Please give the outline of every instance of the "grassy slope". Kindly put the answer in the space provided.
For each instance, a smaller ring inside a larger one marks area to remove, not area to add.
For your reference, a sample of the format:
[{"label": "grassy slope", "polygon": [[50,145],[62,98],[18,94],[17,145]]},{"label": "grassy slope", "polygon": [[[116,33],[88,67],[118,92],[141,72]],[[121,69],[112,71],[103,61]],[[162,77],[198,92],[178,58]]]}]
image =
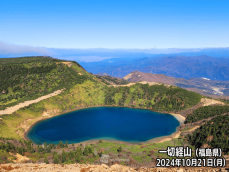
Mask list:
[{"label": "grassy slope", "polygon": [[11,161],[16,159],[16,158],[8,153],[8,152],[4,150],[0,150],[0,163],[8,163],[13,162]]},{"label": "grassy slope", "polygon": [[[188,143],[183,140],[185,139],[172,139],[174,140],[163,142],[165,143],[154,143],[144,144],[144,146],[140,145],[130,145],[118,143],[107,142],[103,142],[98,145],[94,145],[92,146],[93,150],[94,148],[98,150],[102,148],[105,149],[105,154],[109,154],[110,153],[114,154],[118,154],[117,150],[121,145],[123,149],[123,150],[127,150],[122,152],[124,154],[125,154],[129,151],[132,152],[131,157],[142,164],[143,160],[148,161],[152,161],[152,157],[150,157],[151,151],[154,151],[153,155],[156,157],[164,158],[168,158],[172,159],[172,158],[167,156],[167,154],[162,154],[157,152],[160,150],[167,150],[167,146],[175,146],[173,147],[180,146],[185,146],[183,145]],[[194,150],[195,147],[193,146],[188,146]],[[141,153],[146,152],[143,154]]]}]

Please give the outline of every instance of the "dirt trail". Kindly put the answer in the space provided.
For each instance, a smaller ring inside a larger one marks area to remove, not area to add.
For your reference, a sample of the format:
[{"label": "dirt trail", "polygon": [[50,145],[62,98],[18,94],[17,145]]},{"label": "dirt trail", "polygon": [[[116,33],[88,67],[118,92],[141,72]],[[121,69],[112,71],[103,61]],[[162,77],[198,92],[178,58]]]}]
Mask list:
[{"label": "dirt trail", "polygon": [[38,98],[34,100],[31,100],[20,103],[17,105],[10,107],[6,108],[8,109],[2,110],[0,111],[0,115],[7,114],[11,114],[20,109],[21,108],[28,106],[31,104],[36,103],[51,97],[55,96],[59,94],[64,90],[62,89],[60,90],[58,90],[52,93]]},{"label": "dirt trail", "polygon": [[191,131],[195,130],[201,126],[196,126],[192,128],[187,131]]}]

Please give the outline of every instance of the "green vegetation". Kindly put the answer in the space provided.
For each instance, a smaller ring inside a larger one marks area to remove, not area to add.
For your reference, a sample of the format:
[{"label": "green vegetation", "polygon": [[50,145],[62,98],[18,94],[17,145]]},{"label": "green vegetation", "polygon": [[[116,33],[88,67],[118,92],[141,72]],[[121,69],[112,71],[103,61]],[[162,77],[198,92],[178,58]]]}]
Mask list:
[{"label": "green vegetation", "polygon": [[196,104],[200,101],[201,97],[202,96],[196,93],[192,92],[191,92],[181,88],[170,86],[172,87],[167,87],[163,85],[154,85],[150,86],[147,84],[136,84],[129,87],[109,87],[106,91],[105,104],[110,105],[127,106],[152,109],[155,111],[166,112],[174,111],[178,111],[192,106]]},{"label": "green vegetation", "polygon": [[221,115],[229,112],[229,106],[222,106],[217,105],[213,106],[207,106],[199,108],[193,111],[193,113],[188,115],[188,116],[185,121],[185,123],[191,123],[204,119],[218,115]]},{"label": "green vegetation", "polygon": [[118,152],[122,152],[122,147],[120,146],[117,150]]},{"label": "green vegetation", "polygon": [[[130,164],[143,164],[147,165],[148,162],[155,162],[156,158],[171,158],[164,154],[158,153],[158,150],[166,150],[168,145],[171,146],[182,146],[187,143],[184,139],[176,139],[162,143],[152,143],[141,145],[123,144],[119,143],[105,142],[99,143],[99,142],[85,146],[79,145],[72,146],[68,145],[62,148],[58,145],[51,144],[42,146],[38,146],[34,145],[31,141],[20,141],[8,138],[0,138],[0,163],[9,163],[16,159],[13,155],[18,153],[29,158],[29,162],[38,163],[48,163],[61,164],[84,163],[93,163],[100,164],[100,157],[104,154],[109,155],[111,159],[119,159],[117,158],[126,159],[131,159],[131,162],[122,162],[127,165]],[[93,154],[93,150],[97,150],[98,154]],[[108,162],[111,163],[118,163],[116,162]],[[190,147],[193,148],[193,146]]]},{"label": "green vegetation", "polygon": [[[92,154],[92,150],[90,146],[87,146],[82,150],[81,146],[76,149],[69,152],[65,152],[59,145],[50,144],[43,147],[38,145],[39,146],[33,145],[34,144],[30,141],[24,141],[26,140],[21,141],[10,139],[3,138],[1,139],[0,140],[0,156],[1,154],[0,162],[11,162],[15,159],[14,156],[13,156],[8,153],[14,154],[18,153],[24,156],[26,156],[30,158],[33,162],[36,162],[40,160],[38,159],[45,159],[41,161],[43,161],[46,163],[50,163],[50,161],[56,164],[61,163],[67,164],[84,162],[83,161],[83,156],[87,156],[90,154]],[[61,150],[62,154],[59,154],[55,151],[58,151]],[[51,153],[51,150],[53,150],[53,153]]]},{"label": "green vegetation", "polygon": [[36,57],[32,56],[31,57],[27,56],[29,57],[25,57],[11,58],[1,58],[0,60],[1,64],[0,62],[1,65],[18,64],[25,64],[35,62],[44,62],[42,61],[56,62],[65,61],[63,60],[55,59],[48,56],[34,56]]},{"label": "green vegetation", "polygon": [[60,60],[50,58],[50,57],[29,57],[25,58],[3,59],[0,59],[0,110],[4,109],[7,107],[12,106],[24,101],[29,100],[35,99],[42,96],[63,88],[67,89],[72,87],[73,85],[82,83],[86,80],[91,79],[88,75],[80,75],[76,68],[80,69],[80,65],[75,62],[75,69],[66,65],[61,63]]},{"label": "green vegetation", "polygon": [[227,115],[220,115],[207,122],[207,123],[203,125],[192,134],[187,136],[188,139],[191,144],[198,148],[204,145],[206,147],[221,148],[223,152],[228,154],[229,152],[229,141],[228,143],[229,135],[229,116]]},{"label": "green vegetation", "polygon": [[225,102],[223,103],[229,104],[229,99],[220,99],[220,101]]},{"label": "green vegetation", "polygon": [[105,76],[95,75],[95,76],[107,85],[112,85],[113,84],[120,85],[124,85],[129,83],[129,82],[123,79],[113,77],[109,76]]},{"label": "green vegetation", "polygon": [[0,150],[0,164],[5,163],[9,163],[16,159],[14,156],[10,155],[7,151],[3,150]]}]

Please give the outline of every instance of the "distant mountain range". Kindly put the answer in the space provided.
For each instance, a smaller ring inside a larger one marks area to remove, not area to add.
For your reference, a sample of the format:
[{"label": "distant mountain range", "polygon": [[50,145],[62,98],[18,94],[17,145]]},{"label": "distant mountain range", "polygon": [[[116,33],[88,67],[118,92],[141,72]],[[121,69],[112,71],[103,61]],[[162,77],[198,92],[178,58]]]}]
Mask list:
[{"label": "distant mountain range", "polygon": [[145,73],[137,71],[135,71],[125,76],[124,79],[130,82],[137,82],[141,81],[154,82],[159,82],[171,85],[174,85],[179,87],[184,88],[190,91],[193,91],[199,93],[203,95],[211,96],[214,95],[225,96],[229,96],[229,81],[210,80],[206,78],[193,78],[189,79],[179,78],[170,77],[163,74],[157,74]]},{"label": "distant mountain range", "polygon": [[100,48],[78,49],[57,48],[37,47],[25,46],[6,43],[0,41],[0,58],[18,57],[27,56],[51,56],[55,58],[74,61],[81,62],[95,62],[107,59],[116,58],[125,59],[129,59],[133,60],[137,58],[150,57],[161,55],[182,56],[196,56],[205,55],[215,57],[229,57],[229,47],[213,48],[160,48],[138,49],[118,49],[120,48],[114,49]]},{"label": "distant mountain range", "polygon": [[146,73],[159,74],[164,74],[171,77],[190,79],[191,78],[207,78],[212,80],[216,80],[229,81],[229,58],[219,57],[219,58],[202,55],[203,56],[184,56],[162,55],[157,55],[159,56],[141,58],[139,59],[133,59],[123,60],[119,58],[113,59],[107,59],[102,61],[96,62],[81,62],[80,64],[87,70],[95,74],[100,73],[105,73],[111,76],[117,77],[121,78],[134,71],[138,71]]}]

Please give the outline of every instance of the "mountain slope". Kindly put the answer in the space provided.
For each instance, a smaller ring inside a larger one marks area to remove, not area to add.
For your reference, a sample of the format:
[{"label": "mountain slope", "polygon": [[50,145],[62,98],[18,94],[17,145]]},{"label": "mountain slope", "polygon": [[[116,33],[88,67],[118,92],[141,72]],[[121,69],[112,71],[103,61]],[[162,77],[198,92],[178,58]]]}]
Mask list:
[{"label": "mountain slope", "polygon": [[104,76],[96,75],[95,75],[97,78],[108,85],[122,85],[130,83],[124,79],[117,78],[109,76],[103,75]]},{"label": "mountain slope", "polygon": [[31,100],[39,97],[45,95],[49,94],[57,90],[70,87],[75,84],[81,83],[85,80],[89,79],[89,75],[85,73],[83,68],[79,64],[75,62],[67,62],[51,58],[52,57],[24,57],[22,58],[16,58],[0,59],[0,110],[4,109],[7,107],[15,105],[19,103],[27,100]]},{"label": "mountain slope", "polygon": [[214,95],[225,96],[229,96],[229,81],[209,80],[211,79],[203,78],[193,78],[189,79],[170,77],[163,74],[157,74],[145,73],[137,71],[135,71],[125,76],[124,79],[128,80],[130,82],[137,82],[141,81],[154,82],[159,82],[176,86],[197,92],[203,95]]},{"label": "mountain slope", "polygon": [[142,81],[153,82],[159,82],[168,84],[173,85],[175,85],[175,83],[185,81],[185,79],[179,78],[169,77],[163,74],[157,74],[145,73],[137,71],[133,71],[135,72],[132,72],[124,77],[122,78],[130,82],[138,82]]},{"label": "mountain slope", "polygon": [[[187,79],[194,78],[200,78],[204,77],[213,80],[229,80],[229,58],[216,58],[208,56],[185,56],[163,55],[159,55],[161,56],[147,57],[139,59],[129,60],[125,60],[119,61],[110,59],[98,62],[82,63],[83,67],[90,72],[95,73],[106,73],[112,76],[121,78],[134,71],[138,71],[146,73],[159,74],[164,74],[171,77],[183,78]],[[96,65],[96,68],[91,67]]]}]

